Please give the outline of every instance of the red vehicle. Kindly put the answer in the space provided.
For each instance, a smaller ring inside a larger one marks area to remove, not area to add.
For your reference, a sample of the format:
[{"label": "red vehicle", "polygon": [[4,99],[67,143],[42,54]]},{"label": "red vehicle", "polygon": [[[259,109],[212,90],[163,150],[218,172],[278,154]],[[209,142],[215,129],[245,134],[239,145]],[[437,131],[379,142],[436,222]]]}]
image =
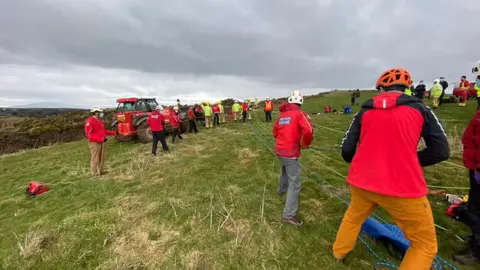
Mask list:
[{"label": "red vehicle", "polygon": [[[137,98],[134,97],[130,98],[121,98],[117,100],[118,105],[114,117],[115,119],[112,125],[118,132],[116,139],[123,142],[131,140],[138,137],[139,140],[144,143],[151,142],[153,138],[151,131],[147,123],[147,120],[150,113],[153,112],[158,104],[155,98]],[[166,133],[171,133],[172,129],[169,122],[170,114],[166,107],[163,114],[165,118],[165,129]],[[182,122],[180,129],[183,134],[188,129],[188,122],[186,119],[186,113],[180,113],[180,118]]]}]

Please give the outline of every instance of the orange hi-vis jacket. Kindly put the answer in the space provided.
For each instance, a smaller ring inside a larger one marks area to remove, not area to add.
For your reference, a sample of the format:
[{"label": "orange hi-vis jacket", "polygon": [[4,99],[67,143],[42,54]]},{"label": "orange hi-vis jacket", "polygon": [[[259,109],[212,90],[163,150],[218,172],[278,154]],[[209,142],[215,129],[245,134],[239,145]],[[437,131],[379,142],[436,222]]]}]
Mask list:
[{"label": "orange hi-vis jacket", "polygon": [[273,102],[270,100],[266,101],[265,102],[265,106],[264,110],[265,112],[269,112],[273,111]]}]

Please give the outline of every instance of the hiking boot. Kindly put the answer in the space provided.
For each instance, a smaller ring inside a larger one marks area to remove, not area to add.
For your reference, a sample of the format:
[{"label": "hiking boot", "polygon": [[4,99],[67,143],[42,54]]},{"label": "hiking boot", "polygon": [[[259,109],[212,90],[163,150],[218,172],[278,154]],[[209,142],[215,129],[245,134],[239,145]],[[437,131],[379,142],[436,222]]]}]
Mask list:
[{"label": "hiking boot", "polygon": [[470,253],[466,255],[454,255],[452,258],[452,259],[460,264],[465,265],[473,265],[480,264],[480,258],[479,258],[475,256],[471,253]]},{"label": "hiking boot", "polygon": [[286,218],[282,217],[281,222],[284,223],[290,224],[296,227],[302,227],[303,225],[303,221],[299,220],[295,217],[290,218]]}]

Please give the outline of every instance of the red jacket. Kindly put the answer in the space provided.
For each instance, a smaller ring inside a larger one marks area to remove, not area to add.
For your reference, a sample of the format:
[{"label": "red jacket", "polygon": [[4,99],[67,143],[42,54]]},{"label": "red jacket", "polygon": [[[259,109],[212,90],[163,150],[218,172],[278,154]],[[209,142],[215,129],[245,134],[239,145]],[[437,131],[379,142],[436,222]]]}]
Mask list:
[{"label": "red jacket", "polygon": [[163,115],[158,111],[153,111],[149,116],[147,120],[147,123],[150,127],[152,132],[158,132],[163,131],[165,123],[165,120]]},{"label": "red jacket", "polygon": [[480,109],[469,123],[462,137],[463,150],[463,160],[465,167],[471,170],[475,170],[480,169]]},{"label": "red jacket", "polygon": [[248,111],[248,107],[249,107],[247,103],[243,102],[245,103],[242,103],[242,110],[243,112],[247,112]]},{"label": "red jacket", "polygon": [[[448,159],[450,154],[449,144],[443,127],[431,109],[423,104],[419,99],[397,92],[389,92],[380,94],[364,103],[361,110],[355,116],[342,141],[342,156],[344,160],[351,163],[346,181],[353,186],[383,195],[407,198],[419,198],[427,195],[428,191],[425,179],[423,174],[422,167],[433,165]],[[426,145],[425,149],[417,151],[418,144],[422,136]]]},{"label": "red jacket", "polygon": [[270,100],[266,101],[265,100],[265,105],[264,110],[265,112],[269,112],[273,111],[274,107],[273,102]]},{"label": "red jacket", "polygon": [[170,113],[170,121],[172,128],[179,128],[180,126],[181,121],[180,120],[178,115],[175,111],[171,110]]},{"label": "red jacket", "polygon": [[470,84],[468,80],[463,80],[464,81],[461,81],[460,86],[461,90],[463,88],[469,88],[470,86]]},{"label": "red jacket", "polygon": [[280,107],[280,115],[277,119],[273,129],[273,135],[276,139],[275,154],[281,157],[292,158],[296,158],[300,157],[300,147],[307,147],[313,142],[313,125],[307,113],[303,112],[299,106],[294,104],[284,103]]},{"label": "red jacket", "polygon": [[101,120],[97,120],[95,117],[91,116],[92,117],[88,118],[84,126],[84,128],[85,134],[88,139],[89,142],[96,142],[103,143],[105,140],[107,135],[116,135],[116,132],[107,130],[105,129],[104,122]]},{"label": "red jacket", "polygon": [[212,105],[212,109],[213,113],[220,113],[220,108],[217,104],[213,104],[215,105]]},{"label": "red jacket", "polygon": [[193,109],[193,107],[190,107],[187,114],[189,120],[195,120],[196,118],[195,113]]}]

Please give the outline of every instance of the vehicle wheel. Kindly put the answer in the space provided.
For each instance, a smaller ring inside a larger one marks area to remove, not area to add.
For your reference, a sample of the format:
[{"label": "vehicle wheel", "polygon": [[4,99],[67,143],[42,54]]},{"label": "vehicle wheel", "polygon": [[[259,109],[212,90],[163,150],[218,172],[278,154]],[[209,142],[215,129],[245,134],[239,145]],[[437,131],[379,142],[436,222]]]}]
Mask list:
[{"label": "vehicle wheel", "polygon": [[115,137],[116,140],[122,142],[128,142],[133,140],[134,138],[135,137],[128,136],[124,136],[117,134]]},{"label": "vehicle wheel", "polygon": [[152,142],[153,138],[153,136],[151,130],[146,121],[145,121],[137,127],[137,135],[139,139],[142,143],[145,143]]}]

